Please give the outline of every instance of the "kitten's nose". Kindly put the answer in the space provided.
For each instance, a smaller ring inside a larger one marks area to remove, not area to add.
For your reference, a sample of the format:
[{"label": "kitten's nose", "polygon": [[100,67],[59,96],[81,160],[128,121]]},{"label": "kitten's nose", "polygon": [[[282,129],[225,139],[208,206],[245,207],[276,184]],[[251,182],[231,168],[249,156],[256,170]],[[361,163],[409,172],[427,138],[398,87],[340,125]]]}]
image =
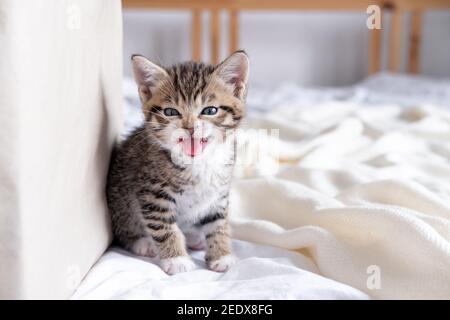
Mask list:
[{"label": "kitten's nose", "polygon": [[187,129],[191,136],[195,135],[194,134],[194,128],[187,128]]}]

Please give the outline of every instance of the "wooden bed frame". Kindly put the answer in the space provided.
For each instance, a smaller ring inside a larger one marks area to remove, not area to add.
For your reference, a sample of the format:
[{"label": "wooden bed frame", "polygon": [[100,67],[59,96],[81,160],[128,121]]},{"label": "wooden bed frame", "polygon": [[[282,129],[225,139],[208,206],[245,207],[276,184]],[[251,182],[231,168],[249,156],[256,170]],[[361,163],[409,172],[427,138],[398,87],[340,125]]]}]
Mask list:
[{"label": "wooden bed frame", "polygon": [[[153,9],[176,10],[191,10],[191,41],[192,59],[197,60],[201,59],[202,12],[209,11],[210,16],[209,23],[211,59],[213,63],[219,62],[219,53],[221,32],[220,27],[220,13],[223,9],[228,12],[229,18],[229,51],[233,52],[239,48],[239,11],[245,11],[268,10],[273,11],[282,10],[359,11],[366,13],[368,5],[378,5],[382,10],[382,15],[387,11],[392,11],[392,17],[389,38],[389,71],[399,71],[401,62],[401,46],[403,19],[406,12],[411,12],[411,20],[409,37],[408,72],[417,73],[419,68],[422,21],[423,12],[430,9],[443,9],[450,8],[450,0],[123,0],[123,8],[128,9]],[[382,32],[386,31],[382,28],[367,31],[371,33],[369,55],[369,75],[380,70]]]}]

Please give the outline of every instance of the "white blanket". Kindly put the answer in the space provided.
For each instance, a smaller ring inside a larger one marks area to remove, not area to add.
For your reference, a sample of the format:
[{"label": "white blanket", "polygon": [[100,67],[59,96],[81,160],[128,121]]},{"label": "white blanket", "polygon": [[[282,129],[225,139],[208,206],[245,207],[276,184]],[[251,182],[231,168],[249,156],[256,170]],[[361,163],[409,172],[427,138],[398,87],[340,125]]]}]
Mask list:
[{"label": "white blanket", "polygon": [[[309,109],[302,109],[286,106],[249,122],[248,127],[280,128],[279,158],[284,164],[274,176],[270,176],[276,163],[269,155],[260,157],[257,165],[251,168],[243,167],[241,175],[269,176],[236,181],[231,199],[234,236],[239,239],[268,244],[299,251],[312,259],[321,275],[361,290],[373,298],[397,299],[402,298],[450,298],[450,112],[441,108],[427,106],[403,109],[395,106],[378,106],[362,108],[355,105],[334,103]],[[259,149],[250,140],[248,148],[254,151]]]}]

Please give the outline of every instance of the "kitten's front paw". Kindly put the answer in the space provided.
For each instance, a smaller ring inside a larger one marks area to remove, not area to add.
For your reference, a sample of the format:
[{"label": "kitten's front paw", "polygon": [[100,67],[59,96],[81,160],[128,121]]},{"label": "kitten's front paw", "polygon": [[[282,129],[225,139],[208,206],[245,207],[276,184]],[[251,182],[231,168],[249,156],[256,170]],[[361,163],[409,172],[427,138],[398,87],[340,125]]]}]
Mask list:
[{"label": "kitten's front paw", "polygon": [[218,272],[224,272],[228,270],[236,261],[236,259],[231,255],[225,255],[216,260],[210,261],[208,263],[208,267],[212,270]]},{"label": "kitten's front paw", "polygon": [[178,257],[170,258],[166,259],[162,259],[160,263],[161,267],[167,274],[172,275],[177,273],[190,271],[194,269],[195,269],[195,265],[189,257],[185,256],[180,256]]}]

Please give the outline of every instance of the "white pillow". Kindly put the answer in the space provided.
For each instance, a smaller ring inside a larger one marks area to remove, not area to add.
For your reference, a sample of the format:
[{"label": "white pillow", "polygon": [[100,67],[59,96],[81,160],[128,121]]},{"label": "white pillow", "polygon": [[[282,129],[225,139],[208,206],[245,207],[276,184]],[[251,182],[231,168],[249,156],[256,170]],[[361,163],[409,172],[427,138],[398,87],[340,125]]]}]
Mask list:
[{"label": "white pillow", "polygon": [[109,245],[111,236],[104,189],[111,148],[121,131],[122,119],[121,79],[122,75],[122,25],[120,0],[72,1],[49,0],[45,1],[3,0],[0,4],[0,100],[0,298],[68,298],[90,268]]}]

